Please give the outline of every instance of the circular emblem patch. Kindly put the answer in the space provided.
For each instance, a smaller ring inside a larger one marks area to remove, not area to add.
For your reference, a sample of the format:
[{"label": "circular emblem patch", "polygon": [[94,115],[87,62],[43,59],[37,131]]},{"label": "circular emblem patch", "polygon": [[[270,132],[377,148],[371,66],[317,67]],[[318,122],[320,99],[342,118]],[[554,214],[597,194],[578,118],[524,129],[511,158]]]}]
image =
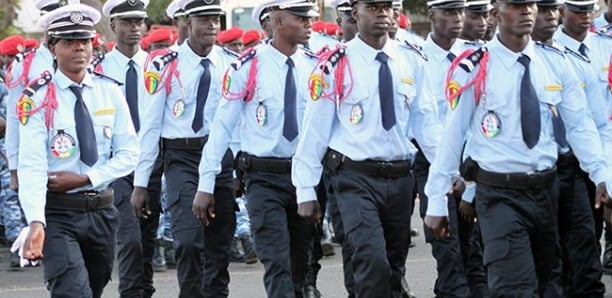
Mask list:
[{"label": "circular emblem patch", "polygon": [[350,123],[355,125],[360,123],[362,121],[363,117],[363,110],[360,104],[357,104],[353,105],[349,119]]},{"label": "circular emblem patch", "polygon": [[185,104],[183,100],[182,99],[178,99],[180,100],[177,100],[173,107],[173,114],[175,117],[179,117],[182,116],[185,110]]},{"label": "circular emblem patch", "polygon": [[264,126],[266,122],[267,118],[267,111],[265,106],[261,103],[259,103],[256,109],[256,121],[259,126]]},{"label": "circular emblem patch", "polygon": [[53,155],[61,159],[68,158],[74,155],[76,146],[75,139],[71,136],[62,130],[58,130],[58,132],[51,140],[51,150]]},{"label": "circular emblem patch", "polygon": [[83,16],[80,12],[73,11],[70,15],[70,21],[75,24],[80,24],[83,20],[84,17]]},{"label": "circular emblem patch", "polygon": [[485,114],[481,122],[481,127],[482,131],[486,136],[491,138],[497,136],[500,131],[501,127],[501,123],[499,118],[493,111],[489,111],[489,112]]}]

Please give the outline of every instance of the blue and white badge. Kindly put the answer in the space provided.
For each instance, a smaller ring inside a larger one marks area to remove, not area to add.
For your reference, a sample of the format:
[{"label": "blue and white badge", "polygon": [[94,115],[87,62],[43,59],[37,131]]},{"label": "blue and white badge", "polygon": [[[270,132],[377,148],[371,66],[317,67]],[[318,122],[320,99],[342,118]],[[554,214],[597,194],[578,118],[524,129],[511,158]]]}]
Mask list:
[{"label": "blue and white badge", "polygon": [[52,137],[50,144],[52,154],[57,157],[61,159],[69,158],[74,155],[76,147],[76,143],[74,138],[63,130],[58,130],[57,134]]},{"label": "blue and white badge", "polygon": [[485,136],[492,138],[499,134],[501,127],[501,122],[498,116],[492,111],[488,111],[484,116],[481,122],[481,129]]},{"label": "blue and white badge", "polygon": [[362,121],[364,112],[362,107],[360,104],[356,104],[352,106],[351,112],[349,118],[350,123],[354,125],[356,125],[360,123]]}]

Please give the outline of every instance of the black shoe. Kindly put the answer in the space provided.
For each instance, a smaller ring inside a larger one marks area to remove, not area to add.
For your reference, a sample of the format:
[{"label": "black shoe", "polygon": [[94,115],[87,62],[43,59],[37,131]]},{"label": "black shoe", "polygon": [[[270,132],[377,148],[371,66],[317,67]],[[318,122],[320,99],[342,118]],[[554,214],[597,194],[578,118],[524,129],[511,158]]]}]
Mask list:
[{"label": "black shoe", "polygon": [[247,264],[252,264],[256,263],[258,259],[256,254],[252,237],[249,235],[245,235],[239,238],[243,249],[244,251],[244,262]]},{"label": "black shoe", "polygon": [[312,285],[305,285],[302,290],[303,298],[321,298],[323,297],[319,290],[314,286]]},{"label": "black shoe", "polygon": [[20,258],[18,254],[18,252],[13,252],[11,253],[10,254],[10,268],[16,269],[21,268],[20,263]]},{"label": "black shoe", "polygon": [[415,237],[419,236],[419,234],[418,229],[414,228],[411,228],[411,237]]},{"label": "black shoe", "polygon": [[605,274],[612,275],[612,242],[610,241],[606,241],[605,244],[604,253],[603,257],[602,264],[603,271]]},{"label": "black shoe", "polygon": [[232,242],[230,248],[230,262],[244,262],[245,260],[244,256],[242,253],[238,248],[238,239],[234,237],[232,240]]},{"label": "black shoe", "polygon": [[402,293],[401,297],[404,298],[416,298],[416,295],[413,293],[404,277],[402,277],[401,281]]},{"label": "black shoe", "polygon": [[416,246],[416,242],[415,242],[413,237],[410,238],[409,248],[412,248]]},{"label": "black shoe", "polygon": [[167,268],[165,256],[165,249],[163,245],[161,240],[156,240],[156,244],[154,248],[154,255],[152,261],[152,267],[154,272],[163,272],[167,270]]}]

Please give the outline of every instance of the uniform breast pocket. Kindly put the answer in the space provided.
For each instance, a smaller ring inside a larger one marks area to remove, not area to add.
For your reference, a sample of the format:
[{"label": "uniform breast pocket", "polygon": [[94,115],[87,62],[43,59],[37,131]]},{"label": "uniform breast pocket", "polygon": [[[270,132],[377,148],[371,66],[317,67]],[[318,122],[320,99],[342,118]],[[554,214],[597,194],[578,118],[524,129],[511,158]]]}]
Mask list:
[{"label": "uniform breast pocket", "polygon": [[395,102],[395,107],[400,121],[407,121],[408,119],[409,113],[411,109],[416,96],[416,90],[411,86],[407,84],[403,84],[398,87],[398,91],[396,95]]},{"label": "uniform breast pocket", "polygon": [[96,137],[97,145],[99,154],[103,154],[106,152],[110,152],[111,149],[112,139],[114,132],[114,113],[109,115],[100,115],[96,116],[93,120],[94,124],[94,129]]},{"label": "uniform breast pocket", "polygon": [[359,127],[364,125],[360,125],[370,117],[377,115],[377,111],[369,110],[372,106],[367,103],[369,96],[369,91],[364,88],[356,88],[352,90],[351,94],[341,102],[338,114],[341,123],[350,126]]}]

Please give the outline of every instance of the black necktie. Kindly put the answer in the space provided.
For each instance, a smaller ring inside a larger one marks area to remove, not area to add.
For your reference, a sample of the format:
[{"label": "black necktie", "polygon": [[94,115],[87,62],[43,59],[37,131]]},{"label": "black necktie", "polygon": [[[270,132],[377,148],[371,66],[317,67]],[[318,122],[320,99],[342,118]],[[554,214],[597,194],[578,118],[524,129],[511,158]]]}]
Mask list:
[{"label": "black necktie", "polygon": [[563,148],[568,148],[569,146],[566,137],[566,132],[565,128],[564,123],[560,115],[556,114],[558,115],[553,115],[553,130],[555,139],[559,146]]},{"label": "black necktie", "polygon": [[379,52],[376,57],[376,60],[380,61],[381,64],[379,69],[378,78],[379,94],[382,116],[382,124],[384,129],[388,131],[393,127],[396,122],[396,119],[394,107],[393,84],[391,72],[389,67],[387,63],[389,57],[383,52]]},{"label": "black necktie", "polygon": [[449,52],[446,57],[452,62],[453,62],[456,57],[456,55],[451,52]]},{"label": "black necktie", "polygon": [[204,108],[208,95],[210,87],[211,82],[210,61],[206,58],[201,60],[200,64],[204,67],[204,71],[200,78],[199,83],[197,90],[197,101],[195,113],[192,123],[192,128],[194,132],[198,132],[202,128],[203,124],[203,118]]},{"label": "black necktie", "polygon": [[135,130],[138,132],[140,127],[138,109],[138,87],[137,74],[136,70],[134,66],[135,62],[131,59],[128,63],[129,67],[126,73],[126,98]]},{"label": "black necktie", "polygon": [[581,43],[578,49],[579,53],[588,58],[588,56],[586,52],[586,48],[587,49],[585,44],[583,43]]},{"label": "black necktie", "polygon": [[520,90],[521,116],[521,123],[523,139],[528,148],[532,148],[538,143],[541,128],[541,124],[539,102],[535,89],[531,83],[529,65],[530,59],[527,55],[522,55],[518,58],[518,62],[522,64],[525,68],[525,71],[521,81]]},{"label": "black necktie", "polygon": [[70,89],[76,97],[76,101],[74,109],[74,113],[77,135],[80,151],[80,158],[82,162],[91,167],[95,164],[98,158],[98,153],[97,146],[93,124],[91,117],[82,97],[82,89],[77,86],[69,86]]},{"label": "black necktie", "polygon": [[296,112],[296,104],[297,96],[296,85],[293,74],[294,63],[292,59],[288,58],[286,62],[288,68],[286,76],[285,84],[284,105],[284,114],[283,135],[287,140],[292,141],[297,137],[298,133],[297,121]]}]

